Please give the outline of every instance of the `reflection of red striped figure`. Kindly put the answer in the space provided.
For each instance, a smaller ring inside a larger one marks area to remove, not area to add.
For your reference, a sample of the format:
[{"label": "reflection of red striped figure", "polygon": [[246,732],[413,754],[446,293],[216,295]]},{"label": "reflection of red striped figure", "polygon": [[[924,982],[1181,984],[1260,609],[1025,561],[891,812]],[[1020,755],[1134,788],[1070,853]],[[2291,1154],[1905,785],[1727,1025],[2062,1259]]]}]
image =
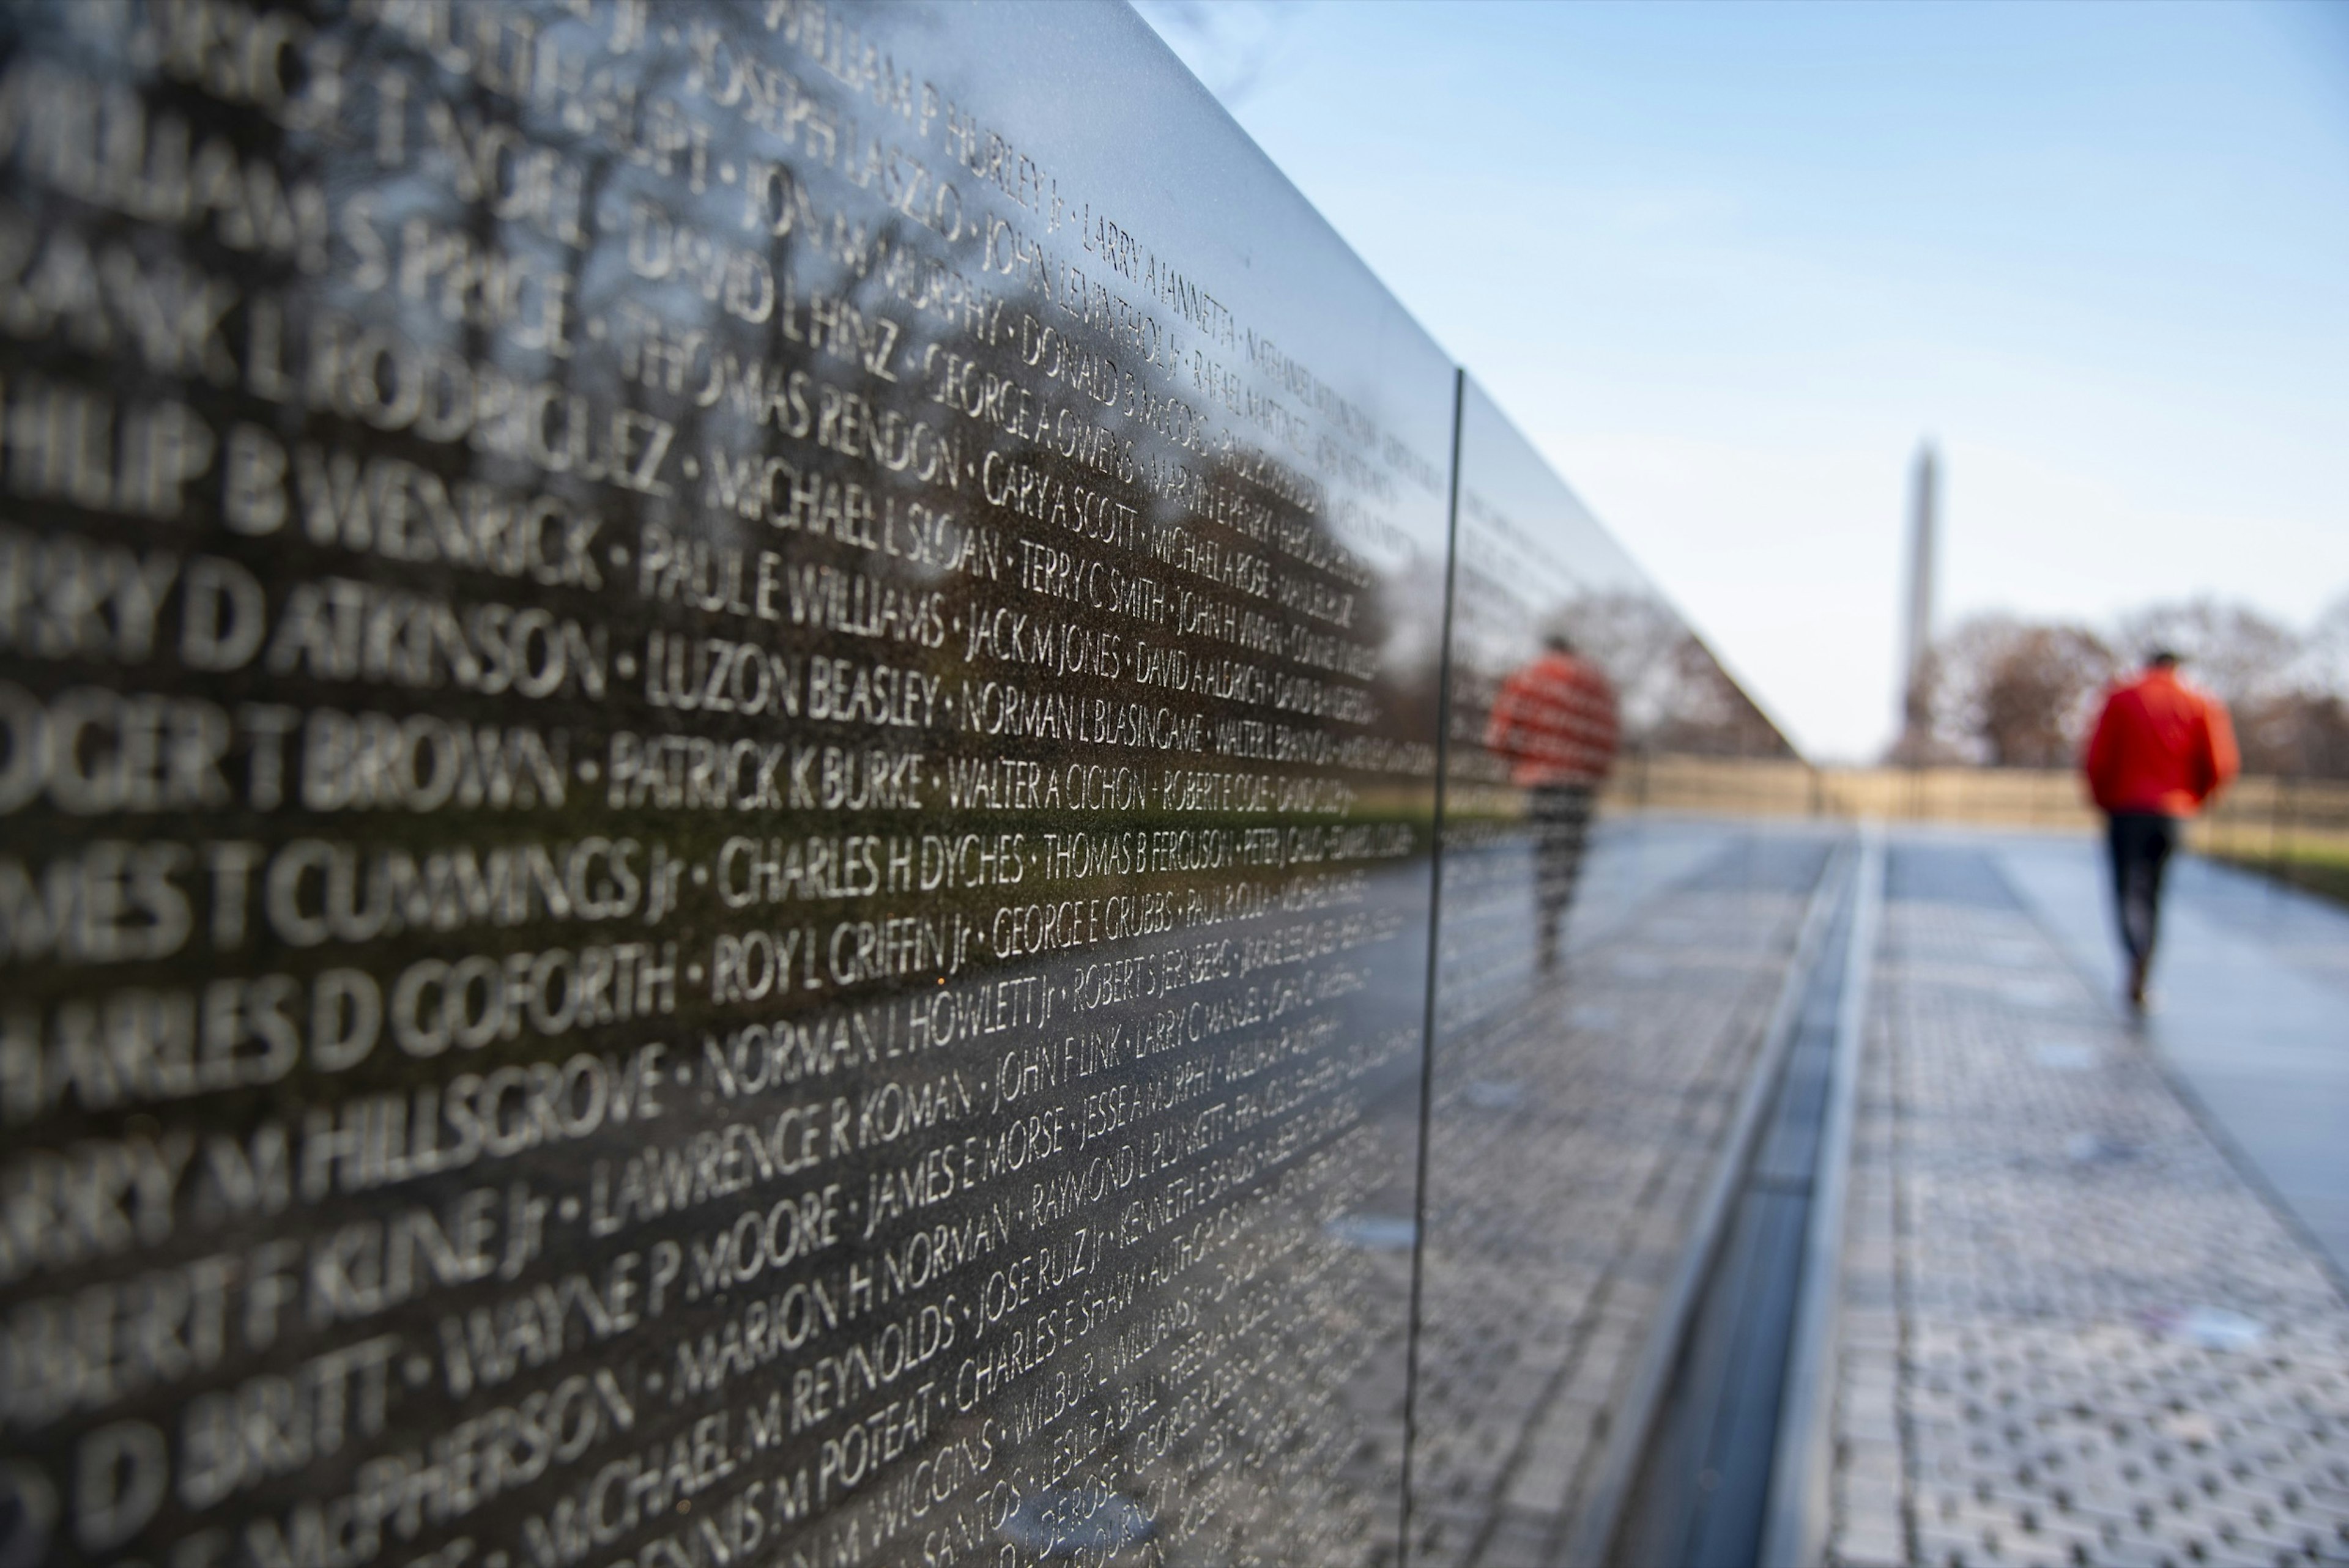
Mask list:
[{"label": "reflection of red striped figure", "polygon": [[1597,784],[1609,773],[1619,745],[1618,704],[1611,684],[1596,665],[1575,655],[1561,639],[1554,639],[1543,654],[1504,679],[1490,712],[1485,738],[1487,748],[1511,762],[1511,782],[1523,789],[1568,784]]}]

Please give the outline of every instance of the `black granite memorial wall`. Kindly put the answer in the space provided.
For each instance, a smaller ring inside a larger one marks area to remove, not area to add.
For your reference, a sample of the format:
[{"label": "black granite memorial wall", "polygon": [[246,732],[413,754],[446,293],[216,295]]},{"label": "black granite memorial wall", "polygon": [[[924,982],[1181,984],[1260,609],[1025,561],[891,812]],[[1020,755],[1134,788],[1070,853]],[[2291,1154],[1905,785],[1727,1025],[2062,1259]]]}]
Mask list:
[{"label": "black granite memorial wall", "polygon": [[1641,1355],[1663,1331],[1674,1267],[1698,1238],[1703,1183],[1718,1166],[1738,1091],[1749,1078],[1831,841],[1816,833],[1617,811],[1624,781],[1658,756],[1765,762],[1787,754],[1776,731],[1473,379],[1463,377],[1435,953],[1409,1560],[1415,1564],[1543,1564],[1594,1559],[1616,1505],[1609,1472],[1630,1458],[1623,1428],[1639,1413]]},{"label": "black granite memorial wall", "polygon": [[[1659,1115],[1733,1067],[1801,881],[1715,826],[1609,816],[1604,769],[1537,778],[1491,724],[1497,685],[1549,628],[1575,640],[1621,748],[1785,745],[1436,346],[1130,12],[1107,5],[67,2],[0,14],[0,1568],[533,1568],[1097,1562],[1348,1563],[1451,1560],[1499,1504],[1475,1454],[1551,1407],[1555,1367],[1478,1359],[1582,1313],[1620,1219],[1583,1168],[1701,1159],[1703,1128],[1643,1155],[1647,1122],[1590,1115],[1617,1057],[1666,1038],[1702,1061],[1641,1081]],[[1583,951],[1610,928],[1648,944],[1582,992]]]}]

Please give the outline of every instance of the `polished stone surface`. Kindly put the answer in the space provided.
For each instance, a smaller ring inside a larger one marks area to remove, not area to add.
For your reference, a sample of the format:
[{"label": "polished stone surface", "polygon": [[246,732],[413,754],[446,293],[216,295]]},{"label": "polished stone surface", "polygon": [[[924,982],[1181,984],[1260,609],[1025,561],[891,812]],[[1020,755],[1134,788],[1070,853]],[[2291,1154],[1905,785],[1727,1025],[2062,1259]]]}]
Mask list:
[{"label": "polished stone surface", "polygon": [[[1686,1240],[1676,1196],[1702,1173],[1817,847],[1608,812],[1497,773],[1471,707],[1524,650],[1510,615],[1570,614],[1643,754],[1784,755],[1784,744],[1537,457],[1132,14],[1113,5],[158,4],[0,12],[0,1563],[129,1562],[171,1568],[728,1568],[729,1563],[1390,1563],[1403,1550],[1408,1417],[1418,1416],[1429,1521],[1495,1506],[1449,1455],[1492,1439],[1527,1455],[1507,1495],[1536,1494],[1641,1336],[1637,1293]],[[1441,984],[1431,1005],[1439,777],[1458,786]],[[1547,1360],[1489,1390],[1494,1336]],[[1526,942],[1530,907],[1568,925],[1547,970]],[[1427,1020],[1444,1041],[1428,1114]]]},{"label": "polished stone surface", "polygon": [[1430,1091],[1417,1379],[1413,1391],[1410,1561],[1427,1563],[1529,1564],[1557,1560],[1588,1522],[1609,1436],[1638,1419],[1625,1402],[1678,1261],[1692,1243],[1699,1209],[1831,841],[1826,833],[1746,831],[1614,815],[1608,781],[1641,756],[1679,751],[1776,756],[1784,746],[1534,449],[1471,380],[1464,384]]}]

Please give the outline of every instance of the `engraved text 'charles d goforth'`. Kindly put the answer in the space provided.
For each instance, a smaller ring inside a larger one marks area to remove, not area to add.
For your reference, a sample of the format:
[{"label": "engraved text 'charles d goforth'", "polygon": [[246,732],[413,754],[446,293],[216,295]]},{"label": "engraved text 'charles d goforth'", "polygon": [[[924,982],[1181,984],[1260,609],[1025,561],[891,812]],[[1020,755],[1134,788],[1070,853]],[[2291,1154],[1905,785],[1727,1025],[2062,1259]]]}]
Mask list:
[{"label": "engraved text 'charles d goforth'", "polygon": [[766,0],[754,5],[159,2],[18,8],[0,32],[0,1511],[8,1560],[233,1568],[976,1563],[1128,1552],[1352,1562],[1392,1539],[1400,1394],[1374,1391],[1402,1344],[1402,1253],[1348,1242],[1347,1216],[1408,1205],[1426,948],[1434,655],[1443,562],[1396,544],[1444,505],[1444,429],[1381,415],[1373,385],[1314,360],[1346,325],[1296,327],[1226,303],[1229,247],[1200,256],[1070,175],[1011,91],[966,69],[986,18]]}]

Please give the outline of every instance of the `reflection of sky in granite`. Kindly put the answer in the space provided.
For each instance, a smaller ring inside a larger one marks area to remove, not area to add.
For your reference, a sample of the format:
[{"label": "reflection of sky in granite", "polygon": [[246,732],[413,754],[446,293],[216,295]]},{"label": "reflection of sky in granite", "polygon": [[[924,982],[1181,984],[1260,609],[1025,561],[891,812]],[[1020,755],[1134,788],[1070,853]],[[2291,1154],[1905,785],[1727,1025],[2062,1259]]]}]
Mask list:
[{"label": "reflection of sky in granite", "polygon": [[1461,518],[1456,534],[1453,639],[1454,702],[1483,709],[1499,680],[1537,655],[1547,635],[1563,634],[1607,673],[1617,693],[1627,748],[1633,749],[1741,755],[1783,754],[1785,746],[1771,725],[1568,487],[1555,475],[1472,378],[1463,378]]}]

